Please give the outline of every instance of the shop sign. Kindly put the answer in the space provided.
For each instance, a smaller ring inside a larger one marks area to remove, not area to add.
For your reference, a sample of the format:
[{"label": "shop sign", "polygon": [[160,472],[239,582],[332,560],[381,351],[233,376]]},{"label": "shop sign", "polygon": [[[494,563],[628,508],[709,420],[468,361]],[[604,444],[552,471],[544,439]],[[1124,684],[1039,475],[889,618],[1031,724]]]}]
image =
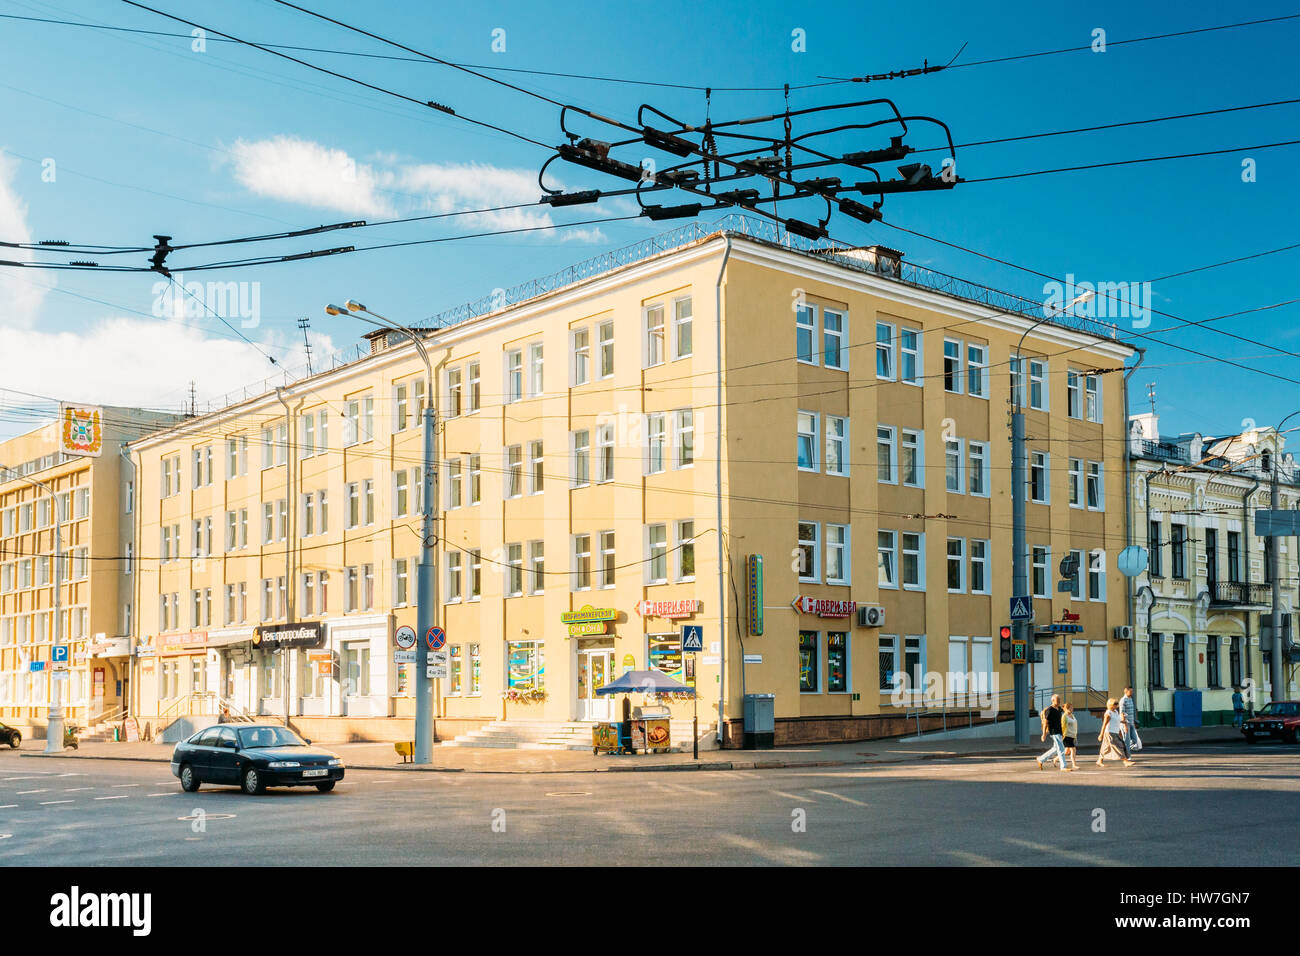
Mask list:
[{"label": "shop sign", "polygon": [[317,622],[303,622],[294,624],[268,625],[256,627],[252,640],[252,645],[266,650],[303,648],[301,649],[319,648],[324,642],[323,624]]},{"label": "shop sign", "polygon": [[141,658],[154,656],[157,652],[155,648],[147,644],[138,644],[135,649],[135,656]]},{"label": "shop sign", "polygon": [[655,617],[673,619],[691,616],[700,610],[700,602],[697,598],[678,600],[660,600],[656,601],[644,600],[637,603],[637,612],[644,617]]},{"label": "shop sign", "polygon": [[798,595],[791,604],[799,613],[812,614],[824,618],[848,618],[854,614],[857,606],[856,602],[814,598],[806,595]]},{"label": "shop sign", "polygon": [[606,622],[617,620],[618,612],[614,609],[603,608],[599,609],[587,604],[578,611],[565,612],[561,614],[561,622],[568,625],[568,633],[570,637],[593,635],[602,635],[606,633]]},{"label": "shop sign", "polygon": [[606,634],[606,624],[603,622],[594,622],[572,623],[568,625],[568,633],[570,637],[586,636],[591,635],[602,635]]},{"label": "shop sign", "polygon": [[167,635],[160,638],[161,642],[160,654],[185,654],[206,649],[208,637],[208,631],[193,631],[188,633]]},{"label": "shop sign", "polygon": [[86,654],[92,657],[102,657],[125,656],[130,653],[130,640],[126,637],[97,641],[93,641],[87,644]]},{"label": "shop sign", "polygon": [[316,672],[318,675],[327,677],[332,675],[332,661],[328,660],[315,660]]}]

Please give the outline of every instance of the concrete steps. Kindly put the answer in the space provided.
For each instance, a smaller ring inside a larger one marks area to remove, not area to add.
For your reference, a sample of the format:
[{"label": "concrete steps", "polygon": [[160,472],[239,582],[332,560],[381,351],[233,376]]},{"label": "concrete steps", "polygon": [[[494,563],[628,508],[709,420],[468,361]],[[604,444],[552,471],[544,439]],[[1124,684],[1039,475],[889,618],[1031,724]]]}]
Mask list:
[{"label": "concrete steps", "polygon": [[[592,728],[596,722],[574,721],[562,722],[509,720],[497,720],[479,729],[440,743],[444,747],[459,747],[534,750],[560,750],[581,751],[590,750],[592,746]],[[674,751],[682,752],[690,749],[692,728],[691,720],[672,720],[670,730]],[[712,749],[715,745],[713,741],[714,726],[701,724],[701,749]]]}]

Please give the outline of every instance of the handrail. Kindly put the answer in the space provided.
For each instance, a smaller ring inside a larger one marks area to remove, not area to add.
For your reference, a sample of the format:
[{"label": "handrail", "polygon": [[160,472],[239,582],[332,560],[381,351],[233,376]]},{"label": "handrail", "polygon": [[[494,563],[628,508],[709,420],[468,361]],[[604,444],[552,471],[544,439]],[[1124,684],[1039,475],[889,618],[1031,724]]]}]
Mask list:
[{"label": "handrail", "polygon": [[[948,730],[948,713],[955,710],[967,714],[966,726],[973,726],[975,711],[985,708],[971,704],[984,705],[992,702],[994,695],[981,695],[976,691],[962,695],[928,698],[921,692],[922,705],[906,709],[904,716],[906,720],[916,720],[916,736],[923,736],[921,717],[943,716],[943,731]],[[1077,699],[1069,701],[1077,705],[1079,696],[1083,696],[1082,709],[1105,709],[1109,693],[1085,684],[1062,684],[1034,690],[1029,702],[1037,712],[1049,701],[1052,695],[1058,694]],[[1001,713],[1004,708],[1003,703],[1014,704],[1014,689],[1000,691],[996,696],[997,708],[989,708],[995,715]]]},{"label": "handrail", "polygon": [[127,707],[124,705],[120,705],[112,711],[103,712],[93,718],[87,718],[87,722],[88,726],[95,726],[100,724],[111,723],[125,717],[127,713]]},{"label": "handrail", "polygon": [[232,722],[257,722],[256,718],[247,711],[231,700],[218,696],[217,701],[219,713],[227,715]]}]

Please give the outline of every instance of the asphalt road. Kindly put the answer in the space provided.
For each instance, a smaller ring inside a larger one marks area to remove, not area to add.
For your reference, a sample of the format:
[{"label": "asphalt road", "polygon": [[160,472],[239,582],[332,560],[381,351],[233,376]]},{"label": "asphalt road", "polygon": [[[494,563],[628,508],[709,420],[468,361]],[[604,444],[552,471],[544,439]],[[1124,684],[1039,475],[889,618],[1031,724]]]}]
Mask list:
[{"label": "asphalt road", "polygon": [[330,795],[310,789],[270,791],[259,798],[213,786],[185,795],[165,763],[30,757],[0,751],[0,865],[524,865],[839,865],[1293,865],[1300,840],[1300,747],[1209,745],[1200,747],[1148,749],[1137,767],[1097,769],[1086,761],[1077,772],[1039,771],[1030,758],[965,758],[884,766],[709,772],[502,774],[355,771]]}]

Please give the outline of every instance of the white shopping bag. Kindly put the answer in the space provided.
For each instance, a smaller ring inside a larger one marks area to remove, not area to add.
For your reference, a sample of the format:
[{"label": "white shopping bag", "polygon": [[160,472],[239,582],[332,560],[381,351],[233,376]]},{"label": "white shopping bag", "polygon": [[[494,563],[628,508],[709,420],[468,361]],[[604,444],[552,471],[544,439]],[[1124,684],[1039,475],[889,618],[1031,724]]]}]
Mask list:
[{"label": "white shopping bag", "polygon": [[1140,751],[1143,747],[1143,745],[1139,735],[1136,729],[1133,730],[1133,742],[1130,747],[1130,752],[1135,752]]}]

